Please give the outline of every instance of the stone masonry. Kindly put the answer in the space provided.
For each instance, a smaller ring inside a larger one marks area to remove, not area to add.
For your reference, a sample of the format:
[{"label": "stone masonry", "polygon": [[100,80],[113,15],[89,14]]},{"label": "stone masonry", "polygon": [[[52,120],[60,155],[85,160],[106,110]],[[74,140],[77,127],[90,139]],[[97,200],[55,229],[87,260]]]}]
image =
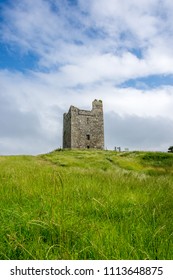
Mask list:
[{"label": "stone masonry", "polygon": [[92,103],[92,111],[85,110],[81,110],[73,106],[70,107],[68,113],[64,113],[63,118],[63,148],[67,148],[76,149],[74,148],[83,149],[104,149],[104,132],[103,109],[102,100],[94,100]]}]

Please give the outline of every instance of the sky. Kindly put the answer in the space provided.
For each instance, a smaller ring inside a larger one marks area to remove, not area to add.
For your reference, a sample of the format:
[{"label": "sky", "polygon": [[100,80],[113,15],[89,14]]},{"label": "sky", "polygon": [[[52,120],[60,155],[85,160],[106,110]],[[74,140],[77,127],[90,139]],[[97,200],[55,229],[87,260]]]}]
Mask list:
[{"label": "sky", "polygon": [[57,148],[62,147],[63,113],[69,110],[70,105],[83,109],[91,110],[91,104],[94,99],[102,99],[104,108],[105,148],[112,150],[119,145],[123,149],[135,150],[166,151],[173,143],[173,24],[173,0],[46,0],[0,0],[0,155],[33,154],[47,153]]}]

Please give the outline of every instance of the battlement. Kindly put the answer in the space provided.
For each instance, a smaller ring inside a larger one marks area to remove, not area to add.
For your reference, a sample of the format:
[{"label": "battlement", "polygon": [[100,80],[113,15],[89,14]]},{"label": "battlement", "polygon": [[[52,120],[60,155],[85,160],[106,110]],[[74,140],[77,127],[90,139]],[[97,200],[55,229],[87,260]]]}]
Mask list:
[{"label": "battlement", "polygon": [[94,109],[98,108],[102,108],[103,107],[102,100],[99,100],[95,99],[92,103],[92,108]]}]

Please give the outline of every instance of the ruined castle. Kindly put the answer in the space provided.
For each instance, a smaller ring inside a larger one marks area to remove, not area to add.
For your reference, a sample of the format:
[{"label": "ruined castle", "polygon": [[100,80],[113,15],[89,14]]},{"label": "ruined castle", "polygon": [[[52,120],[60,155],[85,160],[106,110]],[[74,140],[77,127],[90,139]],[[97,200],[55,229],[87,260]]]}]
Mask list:
[{"label": "ruined castle", "polygon": [[101,100],[94,100],[92,103],[92,111],[86,110],[82,110],[75,107],[71,106],[68,113],[64,113],[63,118],[63,148],[68,148],[75,149],[73,148],[84,149],[104,149],[104,132],[103,109],[103,105]]}]

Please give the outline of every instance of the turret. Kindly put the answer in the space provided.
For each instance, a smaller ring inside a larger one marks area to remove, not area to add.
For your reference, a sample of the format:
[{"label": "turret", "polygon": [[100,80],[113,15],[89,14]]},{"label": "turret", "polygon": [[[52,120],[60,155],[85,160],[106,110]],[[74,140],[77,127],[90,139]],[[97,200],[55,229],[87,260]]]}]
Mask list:
[{"label": "turret", "polygon": [[98,110],[102,109],[103,106],[102,101],[103,100],[99,100],[95,99],[92,103],[92,108],[93,110],[96,109],[100,109]]}]

